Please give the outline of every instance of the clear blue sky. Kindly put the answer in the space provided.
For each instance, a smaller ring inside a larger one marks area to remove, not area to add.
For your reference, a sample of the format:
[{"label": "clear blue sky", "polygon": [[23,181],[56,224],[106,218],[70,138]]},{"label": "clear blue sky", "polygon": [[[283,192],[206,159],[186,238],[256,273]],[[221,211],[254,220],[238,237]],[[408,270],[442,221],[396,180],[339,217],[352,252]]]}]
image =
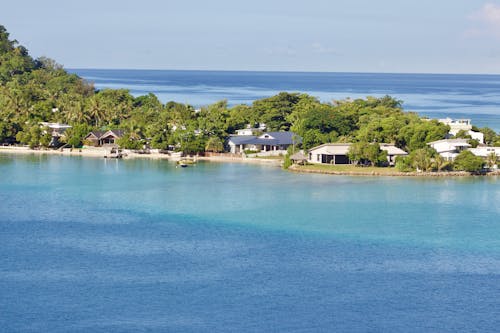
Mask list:
[{"label": "clear blue sky", "polygon": [[70,1],[66,0],[24,1],[5,0],[1,5],[0,23],[35,56],[49,56],[68,68],[206,69],[229,70],[280,70],[303,71],[464,73],[500,73],[500,1],[464,0],[313,0],[306,1],[264,0],[241,1],[233,0],[141,0],[98,0]]}]

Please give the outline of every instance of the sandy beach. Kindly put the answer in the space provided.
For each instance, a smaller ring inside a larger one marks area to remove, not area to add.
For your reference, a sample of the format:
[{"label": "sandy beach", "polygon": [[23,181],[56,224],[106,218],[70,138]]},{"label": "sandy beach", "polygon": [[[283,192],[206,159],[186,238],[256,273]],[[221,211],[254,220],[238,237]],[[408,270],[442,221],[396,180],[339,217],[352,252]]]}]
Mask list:
[{"label": "sandy beach", "polygon": [[[500,170],[477,175],[462,171],[428,172],[399,172],[394,169],[390,171],[384,170],[383,172],[359,170],[360,171],[343,171],[308,168],[303,166],[292,165],[288,170],[292,172],[301,173],[310,173],[336,175],[361,176],[377,176],[400,177],[455,177],[478,176],[500,176]],[[25,155],[28,154],[51,155],[68,156],[78,156],[94,158],[104,158],[105,155],[109,155],[109,148],[93,147],[86,147],[79,149],[66,148],[57,150],[51,149],[30,149],[29,147],[11,146],[4,146],[0,148],[0,153]],[[282,160],[276,159],[253,158],[233,156],[218,155],[216,156],[197,156],[187,157],[199,161],[207,161],[219,163],[243,163],[265,165],[276,167],[281,167]],[[178,161],[180,156],[161,153],[153,148],[149,154],[140,154],[134,151],[123,149],[123,159],[133,159],[137,158],[148,159],[161,159],[173,161]]]},{"label": "sandy beach", "polygon": [[[96,147],[89,147],[70,149],[72,148],[56,149],[30,149],[29,147],[15,146],[0,146],[0,153],[25,155],[28,154],[51,155],[68,156],[78,156],[96,158],[104,158],[104,156],[109,155],[110,149],[108,148]],[[220,155],[218,156],[196,156],[188,157],[198,161],[206,161],[224,163],[245,163],[267,165],[279,167],[281,164],[281,160],[275,159],[250,158],[231,156],[226,156]],[[171,155],[162,153],[153,148],[149,154],[140,154],[132,150],[122,149],[123,159],[132,159],[136,158],[151,159],[163,159],[173,161],[178,161],[181,157],[178,155]]]}]

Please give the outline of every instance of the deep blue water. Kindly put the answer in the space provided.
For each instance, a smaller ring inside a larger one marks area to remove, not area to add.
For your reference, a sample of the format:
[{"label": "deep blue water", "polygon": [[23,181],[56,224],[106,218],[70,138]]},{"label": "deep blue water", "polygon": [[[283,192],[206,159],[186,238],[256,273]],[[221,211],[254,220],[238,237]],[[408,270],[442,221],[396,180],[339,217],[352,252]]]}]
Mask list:
[{"label": "deep blue water", "polygon": [[76,157],[44,156],[18,156],[0,153],[0,331],[11,332],[367,332],[417,332],[498,331],[500,300],[500,179],[491,177],[431,179],[376,177],[351,177],[287,173],[271,167],[234,164],[203,163],[184,169],[165,161],[84,159]]},{"label": "deep blue water", "polygon": [[305,92],[324,101],[332,101],[333,99],[358,98],[389,95],[404,101],[404,110],[413,111],[431,118],[471,118],[474,124],[480,127],[488,126],[500,132],[500,75],[416,74],[350,73],[271,72],[204,71],[137,70],[72,69],[71,71],[94,83],[97,88],[128,88],[135,96],[153,92],[164,102],[172,100],[198,106],[206,105],[226,98],[231,105],[244,103],[248,104],[257,99],[271,96],[281,91],[298,92]]}]

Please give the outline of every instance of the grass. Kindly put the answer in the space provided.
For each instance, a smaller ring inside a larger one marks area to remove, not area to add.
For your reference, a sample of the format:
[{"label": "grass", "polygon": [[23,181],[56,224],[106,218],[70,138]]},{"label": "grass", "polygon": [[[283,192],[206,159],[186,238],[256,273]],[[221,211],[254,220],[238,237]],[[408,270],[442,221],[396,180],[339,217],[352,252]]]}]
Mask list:
[{"label": "grass", "polygon": [[298,170],[315,170],[329,172],[327,171],[336,172],[341,172],[364,173],[371,173],[373,172],[379,174],[385,174],[383,173],[389,174],[394,173],[399,171],[392,167],[374,167],[370,166],[366,167],[362,167],[353,165],[338,165],[316,164],[310,164],[303,166],[294,166]]}]

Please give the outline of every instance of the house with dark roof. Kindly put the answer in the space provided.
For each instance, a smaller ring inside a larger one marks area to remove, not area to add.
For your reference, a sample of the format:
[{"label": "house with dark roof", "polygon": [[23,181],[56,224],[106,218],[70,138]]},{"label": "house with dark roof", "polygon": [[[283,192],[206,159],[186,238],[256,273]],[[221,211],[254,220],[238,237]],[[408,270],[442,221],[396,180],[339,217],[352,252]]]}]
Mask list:
[{"label": "house with dark roof", "polygon": [[84,139],[83,141],[85,145],[90,146],[98,147],[100,145],[99,142],[99,138],[106,132],[102,131],[91,131]]},{"label": "house with dark roof", "polygon": [[88,145],[97,146],[95,147],[104,146],[117,146],[116,141],[125,135],[123,130],[109,130],[107,131],[92,131],[84,138],[84,142]]},{"label": "house with dark roof", "polygon": [[260,154],[273,155],[284,154],[289,146],[299,144],[302,142],[302,138],[294,133],[292,132],[266,132],[259,136],[247,135],[235,135],[228,137],[227,144],[231,153],[235,154],[242,153],[246,150],[254,151]]}]

